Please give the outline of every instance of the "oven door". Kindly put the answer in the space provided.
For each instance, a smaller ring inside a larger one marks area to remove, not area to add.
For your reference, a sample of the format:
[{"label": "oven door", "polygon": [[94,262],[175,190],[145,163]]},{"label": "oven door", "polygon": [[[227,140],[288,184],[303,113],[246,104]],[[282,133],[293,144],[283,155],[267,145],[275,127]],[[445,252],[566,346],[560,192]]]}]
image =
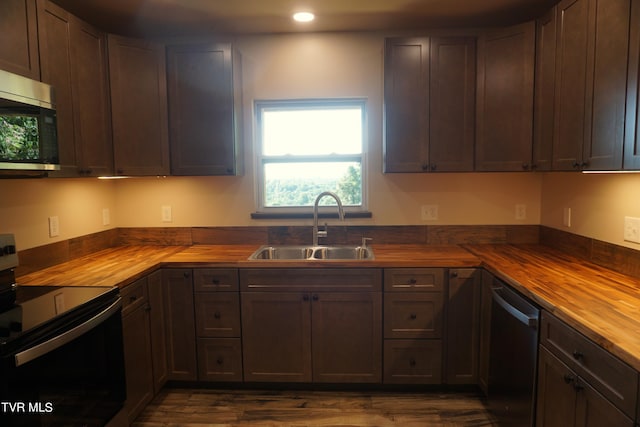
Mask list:
[{"label": "oven door", "polygon": [[123,352],[121,313],[121,301],[118,297],[99,307],[86,307],[71,318],[63,319],[50,325],[31,342],[2,355],[0,398],[0,426],[103,426],[122,408],[126,393]]}]

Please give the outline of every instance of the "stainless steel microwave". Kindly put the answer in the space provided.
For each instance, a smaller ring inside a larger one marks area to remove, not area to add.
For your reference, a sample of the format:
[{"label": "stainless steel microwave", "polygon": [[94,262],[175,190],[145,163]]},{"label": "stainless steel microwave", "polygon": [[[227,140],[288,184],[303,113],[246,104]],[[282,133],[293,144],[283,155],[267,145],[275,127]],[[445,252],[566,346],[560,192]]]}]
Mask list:
[{"label": "stainless steel microwave", "polygon": [[8,72],[0,69],[0,170],[35,171],[50,171],[59,169],[56,115],[53,88],[49,85]]}]

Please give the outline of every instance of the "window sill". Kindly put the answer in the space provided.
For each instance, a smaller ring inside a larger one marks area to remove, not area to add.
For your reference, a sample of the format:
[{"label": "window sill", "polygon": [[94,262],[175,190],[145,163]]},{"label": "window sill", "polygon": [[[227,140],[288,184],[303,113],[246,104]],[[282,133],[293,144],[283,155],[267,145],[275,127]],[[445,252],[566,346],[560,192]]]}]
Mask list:
[{"label": "window sill", "polygon": [[[313,212],[290,212],[286,213],[264,212],[253,212],[251,215],[251,219],[302,219],[309,219],[313,218]],[[345,219],[366,218],[372,218],[372,213],[368,211],[359,211],[357,212],[345,212]],[[333,218],[338,219],[338,212],[322,212],[318,214],[318,218],[325,218],[329,219]]]}]

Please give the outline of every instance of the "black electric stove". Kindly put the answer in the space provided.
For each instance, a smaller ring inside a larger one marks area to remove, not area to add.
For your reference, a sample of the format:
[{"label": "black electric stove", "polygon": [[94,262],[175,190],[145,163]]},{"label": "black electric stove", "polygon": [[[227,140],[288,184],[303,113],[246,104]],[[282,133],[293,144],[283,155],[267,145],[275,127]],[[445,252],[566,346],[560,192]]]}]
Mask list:
[{"label": "black electric stove", "polygon": [[16,283],[14,269],[19,264],[13,235],[0,235],[0,401],[4,403],[0,409],[0,425],[17,427],[56,426],[104,426],[122,408],[126,395],[121,314],[122,303],[117,287],[76,286],[21,286]]}]

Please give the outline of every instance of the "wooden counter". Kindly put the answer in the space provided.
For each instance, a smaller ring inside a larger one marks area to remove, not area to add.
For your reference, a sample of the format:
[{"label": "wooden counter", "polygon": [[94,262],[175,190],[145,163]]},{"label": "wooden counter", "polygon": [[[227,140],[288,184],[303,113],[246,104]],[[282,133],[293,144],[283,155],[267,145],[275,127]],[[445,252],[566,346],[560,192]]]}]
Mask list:
[{"label": "wooden counter", "polygon": [[20,285],[45,285],[74,286],[87,285],[123,287],[161,267],[195,268],[200,267],[306,267],[310,268],[339,267],[484,267],[597,343],[635,368],[640,371],[640,280],[611,271],[545,246],[533,245],[495,245],[442,246],[428,245],[372,245],[375,255],[375,260],[355,261],[251,261],[247,259],[259,245],[135,246],[126,246],[108,249],[17,278]]},{"label": "wooden counter", "polygon": [[467,245],[466,248],[481,259],[484,267],[533,300],[543,308],[552,313],[589,338],[636,369],[640,371],[640,280],[620,274],[545,246],[533,245]]},{"label": "wooden counter", "polygon": [[79,286],[116,286],[123,287],[148,274],[157,268],[164,258],[187,248],[183,246],[123,246],[104,250],[16,278],[19,285]]}]

